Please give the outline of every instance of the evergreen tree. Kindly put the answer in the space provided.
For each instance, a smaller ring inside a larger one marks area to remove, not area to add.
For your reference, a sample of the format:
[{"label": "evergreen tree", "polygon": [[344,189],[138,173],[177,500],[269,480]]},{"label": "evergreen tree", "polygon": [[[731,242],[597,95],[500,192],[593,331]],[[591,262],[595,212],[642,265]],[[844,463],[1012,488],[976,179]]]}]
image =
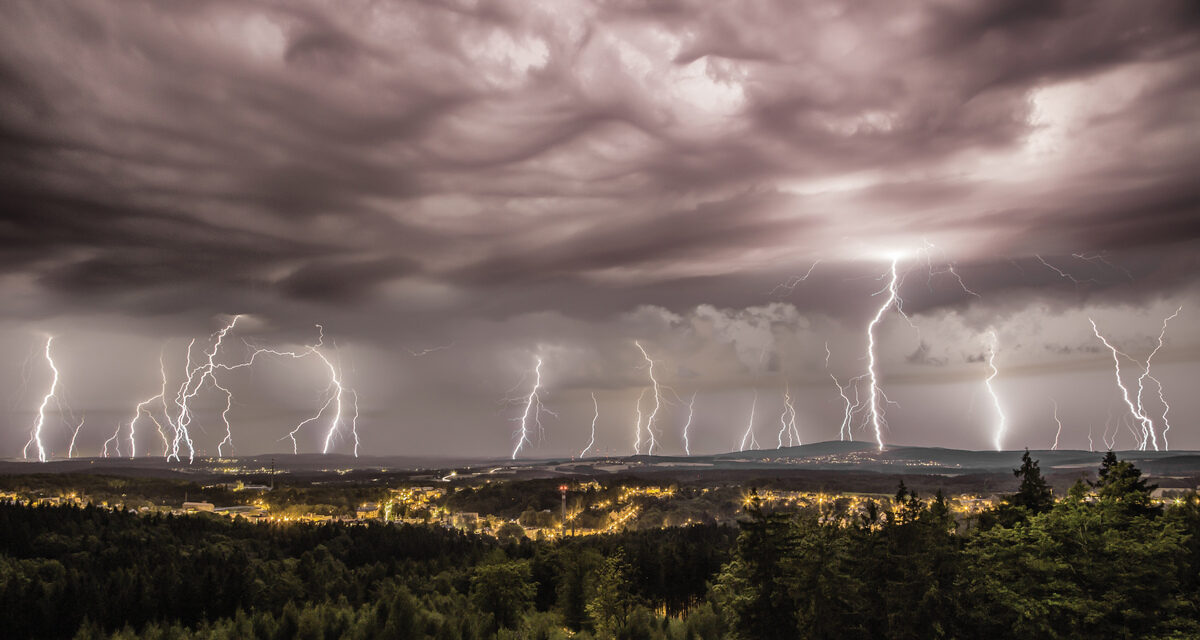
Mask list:
[{"label": "evergreen tree", "polygon": [[606,558],[597,573],[594,595],[585,608],[599,637],[605,638],[612,637],[629,623],[630,616],[637,603],[632,593],[632,586],[629,579],[630,568],[621,550]]},{"label": "evergreen tree", "polygon": [[717,596],[730,615],[735,637],[751,640],[789,640],[795,638],[797,627],[796,606],[790,594],[792,590],[791,577],[784,569],[794,556],[795,538],[791,518],[784,514],[768,514],[762,509],[755,493],[748,509],[751,519],[740,523],[741,533],[738,538],[736,559],[726,567],[718,579]]},{"label": "evergreen tree", "polygon": [[1013,470],[1014,475],[1021,480],[1018,491],[1006,499],[1011,505],[1025,508],[1032,516],[1049,511],[1054,506],[1053,492],[1041,474],[1038,461],[1031,458],[1027,447],[1022,457],[1022,464],[1020,468]]},{"label": "evergreen tree", "polygon": [[1130,462],[1116,460],[1115,455],[1110,451],[1103,461],[1096,484],[1097,495],[1102,503],[1119,505],[1128,515],[1156,516],[1162,512],[1161,506],[1154,505],[1151,500],[1151,494],[1159,485],[1148,485],[1140,470]]}]

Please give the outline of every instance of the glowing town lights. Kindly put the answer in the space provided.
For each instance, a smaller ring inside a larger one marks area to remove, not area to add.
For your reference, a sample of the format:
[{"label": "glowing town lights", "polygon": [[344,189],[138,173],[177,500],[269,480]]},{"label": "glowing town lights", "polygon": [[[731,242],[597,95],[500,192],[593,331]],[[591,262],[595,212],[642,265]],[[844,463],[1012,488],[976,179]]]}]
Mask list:
[{"label": "glowing town lights", "polygon": [[991,373],[985,380],[985,385],[993,401],[997,417],[997,422],[993,441],[996,451],[1002,451],[1002,439],[1005,434],[1007,422],[999,397],[992,383],[999,373],[995,363],[995,359],[997,347],[997,337],[995,331],[990,331],[988,363]]},{"label": "glowing town lights", "polygon": [[45,424],[45,413],[50,400],[54,398],[56,393],[59,379],[59,372],[53,360],[51,353],[51,345],[54,337],[48,337],[44,352],[46,360],[53,375],[50,387],[39,406],[38,413],[30,438],[23,450],[23,457],[28,459],[30,446],[35,446],[38,460],[42,462],[47,462],[47,453],[42,441],[42,430]]}]

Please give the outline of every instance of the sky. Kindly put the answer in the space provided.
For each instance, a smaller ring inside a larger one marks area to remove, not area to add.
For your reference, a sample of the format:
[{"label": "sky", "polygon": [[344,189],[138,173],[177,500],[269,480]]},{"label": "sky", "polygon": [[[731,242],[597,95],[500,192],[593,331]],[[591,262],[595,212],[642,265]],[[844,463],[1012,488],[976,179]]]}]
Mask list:
[{"label": "sky", "polygon": [[[304,356],[263,355],[250,366],[214,372],[189,402],[196,454],[216,454],[227,387],[233,453],[291,452],[290,430],[325,407],[296,433],[297,451],[352,453],[351,404],[357,398],[359,454],[509,456],[578,456],[596,428],[592,454],[631,454],[655,402],[645,348],[662,395],[653,425],[658,453],[680,454],[692,394],[691,453],[736,451],[750,426],[760,447],[777,447],[786,392],[794,405],[799,441],[854,440],[975,449],[1051,448],[1062,420],[1061,448],[1104,448],[1103,430],[1120,450],[1140,446],[1136,383],[1162,332],[1141,408],[1160,448],[1200,449],[1200,264],[1200,9],[1186,1],[811,2],[611,1],[106,1],[13,0],[0,7],[0,430],[0,457],[22,458],[51,380],[45,340],[61,374],[41,424],[48,456],[63,457],[80,418],[76,455],[98,455],[115,431],[125,456],[136,405],[162,389],[161,356],[172,415],[193,338],[193,368],[217,331],[239,316],[213,361],[233,366],[261,347]],[[164,455],[149,414],[174,434],[156,400],[134,426],[136,455]],[[540,357],[541,426],[523,443],[518,432]],[[1120,396],[1112,358],[1088,319],[1116,349],[1133,407]],[[880,394],[878,435],[867,402],[872,361]],[[848,436],[842,429],[845,405],[833,378],[859,404]],[[344,389],[342,422],[334,417],[331,366]],[[901,304],[885,307],[893,262]]]}]

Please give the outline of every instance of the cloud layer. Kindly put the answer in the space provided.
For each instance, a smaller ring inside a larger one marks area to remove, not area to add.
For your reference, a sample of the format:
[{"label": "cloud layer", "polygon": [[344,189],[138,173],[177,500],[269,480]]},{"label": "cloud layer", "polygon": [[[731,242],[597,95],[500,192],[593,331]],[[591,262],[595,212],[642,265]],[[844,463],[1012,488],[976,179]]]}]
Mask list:
[{"label": "cloud layer", "polygon": [[[434,424],[445,400],[469,391],[479,408],[460,417],[462,433],[493,428],[495,387],[508,387],[539,348],[557,354],[561,386],[629,391],[641,384],[632,338],[655,340],[677,381],[728,391],[772,380],[823,381],[826,340],[839,376],[861,370],[862,337],[889,254],[904,253],[906,306],[922,334],[899,324],[884,356],[891,376],[975,376],[981,331],[992,328],[1028,371],[1100,361],[1079,324],[1090,314],[1112,313],[1111,326],[1139,345],[1157,332],[1156,314],[1194,300],[1200,239],[1200,13],[1193,2],[1006,1],[972,5],[947,2],[633,2],[312,1],[78,2],[13,1],[0,8],[0,285],[4,329],[15,346],[37,330],[143,335],[147,355],[169,341],[210,331],[215,314],[245,312],[260,320],[261,339],[303,343],[316,321],[361,350],[357,367],[393,376],[366,405],[380,413],[377,438],[399,451],[415,433],[394,423]],[[1173,339],[1194,373],[1196,331],[1180,328]],[[386,403],[404,383],[428,388],[402,410]],[[939,441],[945,425],[913,430],[911,440]],[[452,343],[457,346],[418,360],[410,352]],[[422,382],[398,371],[425,370]],[[437,438],[424,451],[450,447]]]}]

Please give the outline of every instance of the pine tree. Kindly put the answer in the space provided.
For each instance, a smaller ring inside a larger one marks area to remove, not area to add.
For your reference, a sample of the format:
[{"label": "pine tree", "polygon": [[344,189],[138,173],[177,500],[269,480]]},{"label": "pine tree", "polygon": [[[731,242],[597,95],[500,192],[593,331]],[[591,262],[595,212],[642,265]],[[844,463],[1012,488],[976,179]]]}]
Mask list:
[{"label": "pine tree", "polygon": [[1013,470],[1014,476],[1020,478],[1021,482],[1017,492],[1006,499],[1008,503],[1017,507],[1024,507],[1033,515],[1047,512],[1052,508],[1054,503],[1053,492],[1041,474],[1038,461],[1032,459],[1027,448],[1022,457],[1022,464],[1020,468]]}]

